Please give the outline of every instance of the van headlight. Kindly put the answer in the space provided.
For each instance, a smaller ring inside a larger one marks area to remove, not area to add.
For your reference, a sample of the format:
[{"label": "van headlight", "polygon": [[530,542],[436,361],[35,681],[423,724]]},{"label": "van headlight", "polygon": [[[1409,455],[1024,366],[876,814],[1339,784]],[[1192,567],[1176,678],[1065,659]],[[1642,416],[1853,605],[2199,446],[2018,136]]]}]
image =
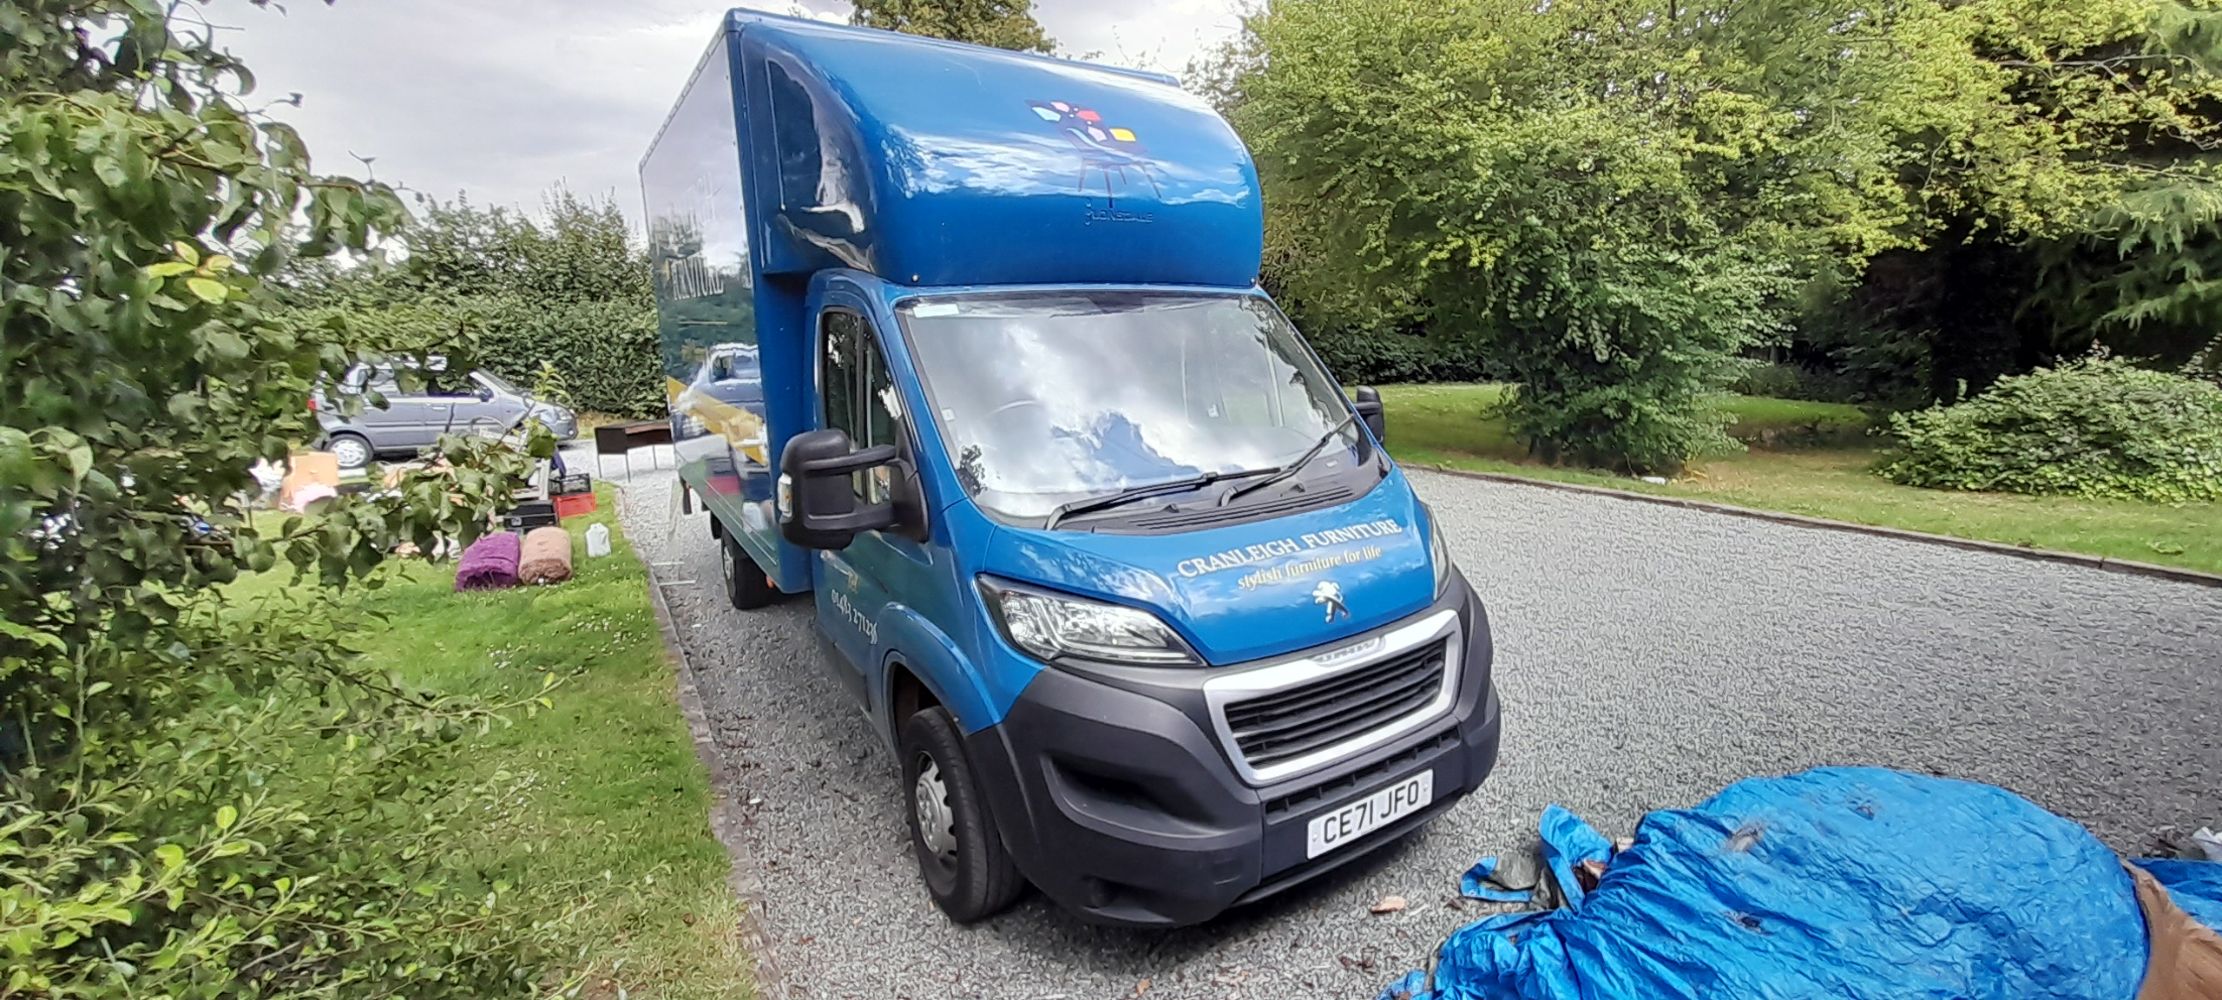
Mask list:
[{"label": "van headlight", "polygon": [[1046,662],[1065,657],[1149,665],[1198,665],[1201,661],[1177,633],[1157,616],[1137,609],[1033,588],[983,576],[976,581],[992,617],[1007,640],[1018,649]]},{"label": "van headlight", "polygon": [[1430,522],[1430,556],[1434,579],[1434,590],[1438,599],[1444,593],[1452,573],[1453,565],[1442,526],[1431,517]]}]

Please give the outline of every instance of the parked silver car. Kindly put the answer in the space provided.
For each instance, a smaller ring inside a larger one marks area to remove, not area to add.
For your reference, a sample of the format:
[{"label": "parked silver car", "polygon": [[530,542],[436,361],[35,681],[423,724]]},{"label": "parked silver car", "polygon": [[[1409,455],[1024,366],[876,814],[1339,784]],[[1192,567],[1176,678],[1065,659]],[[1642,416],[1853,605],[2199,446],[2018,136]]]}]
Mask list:
[{"label": "parked silver car", "polygon": [[357,469],[382,456],[412,456],[433,445],[442,433],[474,433],[496,436],[521,427],[527,419],[539,419],[563,442],[577,437],[577,416],[567,407],[536,399],[494,373],[482,370],[454,374],[432,365],[405,391],[390,365],[358,365],[347,373],[337,390],[340,394],[361,396],[372,390],[385,399],[383,409],[366,402],[352,417],[331,406],[318,406],[324,448],[334,453],[342,469]]}]

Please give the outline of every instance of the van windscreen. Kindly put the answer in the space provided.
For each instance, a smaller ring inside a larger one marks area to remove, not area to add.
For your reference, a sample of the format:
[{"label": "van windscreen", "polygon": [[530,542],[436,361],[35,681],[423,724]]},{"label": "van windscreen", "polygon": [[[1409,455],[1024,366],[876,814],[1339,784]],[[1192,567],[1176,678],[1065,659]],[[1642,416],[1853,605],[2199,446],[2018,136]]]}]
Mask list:
[{"label": "van windscreen", "polygon": [[[1360,463],[1359,432],[1345,403],[1285,318],[1262,296],[1161,293],[1051,294],[914,299],[897,310],[958,480],[981,506],[1012,517],[1039,518],[1068,503],[1211,473],[1229,475],[1273,469],[1302,457],[1332,431],[1336,440],[1305,466],[1307,474],[1347,470]],[[1173,492],[1166,502],[1193,499]]]}]

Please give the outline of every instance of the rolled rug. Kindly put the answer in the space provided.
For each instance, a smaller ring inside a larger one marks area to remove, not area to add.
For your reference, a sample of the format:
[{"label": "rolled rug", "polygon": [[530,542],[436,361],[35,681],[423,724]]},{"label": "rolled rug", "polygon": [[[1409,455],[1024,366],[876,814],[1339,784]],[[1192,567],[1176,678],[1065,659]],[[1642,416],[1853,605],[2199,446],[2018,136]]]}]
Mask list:
[{"label": "rolled rug", "polygon": [[528,532],[523,538],[517,576],[523,583],[557,583],[568,579],[572,576],[573,556],[571,536],[561,526],[543,526]]},{"label": "rolled rug", "polygon": [[514,586],[518,581],[517,571],[520,557],[521,545],[519,536],[510,532],[499,532],[482,537],[466,548],[459,563],[455,587],[457,591],[502,589]]}]

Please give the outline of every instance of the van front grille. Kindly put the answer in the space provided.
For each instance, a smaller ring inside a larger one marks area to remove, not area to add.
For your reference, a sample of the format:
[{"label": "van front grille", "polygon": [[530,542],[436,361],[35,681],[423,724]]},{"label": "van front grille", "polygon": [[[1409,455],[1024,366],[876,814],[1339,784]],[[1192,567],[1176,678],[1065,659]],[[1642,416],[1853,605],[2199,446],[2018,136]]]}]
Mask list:
[{"label": "van front grille", "polygon": [[1395,656],[1289,688],[1225,704],[1223,713],[1230,736],[1251,767],[1260,770],[1354,739],[1398,721],[1430,704],[1441,690],[1447,663],[1448,640],[1439,639]]}]

